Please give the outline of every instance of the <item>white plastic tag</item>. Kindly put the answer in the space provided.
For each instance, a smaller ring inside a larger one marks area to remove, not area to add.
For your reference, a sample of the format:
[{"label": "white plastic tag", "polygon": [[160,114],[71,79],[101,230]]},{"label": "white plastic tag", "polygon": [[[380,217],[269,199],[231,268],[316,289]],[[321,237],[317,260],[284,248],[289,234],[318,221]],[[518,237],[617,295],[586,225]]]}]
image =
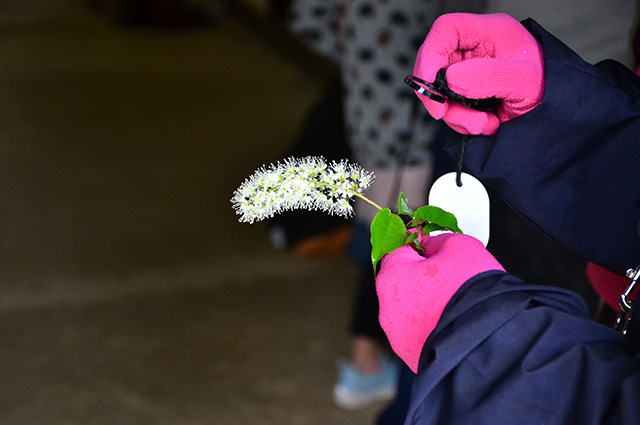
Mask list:
[{"label": "white plastic tag", "polygon": [[440,177],[432,184],[427,204],[441,208],[455,215],[458,221],[458,227],[466,234],[474,237],[481,241],[486,247],[489,241],[490,209],[488,193],[480,181],[465,172],[461,174],[462,187],[456,185],[456,172],[451,172]]}]

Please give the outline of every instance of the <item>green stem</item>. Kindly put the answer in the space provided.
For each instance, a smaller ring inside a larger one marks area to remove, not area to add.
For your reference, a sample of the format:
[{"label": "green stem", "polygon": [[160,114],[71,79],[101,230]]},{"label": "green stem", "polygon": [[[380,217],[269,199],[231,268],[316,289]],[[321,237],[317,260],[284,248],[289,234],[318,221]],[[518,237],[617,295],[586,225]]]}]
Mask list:
[{"label": "green stem", "polygon": [[359,193],[353,192],[352,192],[354,196],[356,196],[370,204],[375,207],[379,210],[381,210],[384,208],[382,207],[370,199]]}]

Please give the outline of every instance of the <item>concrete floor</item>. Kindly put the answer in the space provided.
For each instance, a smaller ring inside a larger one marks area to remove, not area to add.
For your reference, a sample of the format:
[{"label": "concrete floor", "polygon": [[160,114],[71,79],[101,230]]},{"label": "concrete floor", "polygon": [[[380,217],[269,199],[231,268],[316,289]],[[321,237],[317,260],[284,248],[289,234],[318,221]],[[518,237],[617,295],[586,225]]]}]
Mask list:
[{"label": "concrete floor", "polygon": [[219,27],[189,31],[125,31],[89,13],[83,1],[13,1],[0,2],[0,218],[0,265],[3,293],[0,302],[0,423],[5,424],[367,424],[378,409],[355,413],[339,411],[330,401],[337,357],[347,350],[346,328],[355,271],[346,259],[300,261],[271,248],[260,225],[238,224],[229,200],[238,184],[262,163],[279,159],[295,134],[303,116],[320,89],[320,80],[309,77],[256,34],[227,19]]},{"label": "concrete floor", "polygon": [[261,225],[238,224],[229,201],[233,189],[259,165],[281,159],[324,81],[305,71],[261,36],[229,18],[216,27],[188,31],[124,30],[93,14],[81,0],[1,0],[0,5],[0,257],[3,295],[0,300],[0,424],[45,424],[370,424],[381,406],[358,412],[343,412],[329,401],[335,373],[334,360],[347,352],[347,324],[356,271],[346,258],[299,260],[272,248]]}]

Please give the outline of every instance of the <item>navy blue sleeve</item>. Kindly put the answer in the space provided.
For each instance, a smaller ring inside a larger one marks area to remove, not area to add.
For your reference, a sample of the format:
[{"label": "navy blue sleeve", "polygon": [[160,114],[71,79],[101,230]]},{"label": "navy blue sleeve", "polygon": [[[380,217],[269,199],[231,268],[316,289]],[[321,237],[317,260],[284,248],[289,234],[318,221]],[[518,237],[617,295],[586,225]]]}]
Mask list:
[{"label": "navy blue sleeve", "polygon": [[479,275],[467,282],[450,302],[436,328],[425,343],[412,395],[407,424],[476,425],[544,424],[549,425],[572,424],[590,425],[640,423],[640,375],[638,359],[627,340],[612,330],[591,320],[587,307],[580,297],[564,289],[526,284],[512,275],[494,271]]},{"label": "navy blue sleeve", "polygon": [[[495,135],[473,137],[468,142],[465,158],[465,168],[486,184],[496,187],[508,204],[540,230],[558,243],[591,261],[619,274],[640,263],[640,239],[638,232],[640,212],[640,79],[630,70],[616,62],[606,61],[594,66],[585,62],[566,46],[530,19],[522,23],[543,45],[545,65],[545,89],[541,104],[527,114],[502,124]],[[452,134],[444,149],[455,156],[460,136]]]}]

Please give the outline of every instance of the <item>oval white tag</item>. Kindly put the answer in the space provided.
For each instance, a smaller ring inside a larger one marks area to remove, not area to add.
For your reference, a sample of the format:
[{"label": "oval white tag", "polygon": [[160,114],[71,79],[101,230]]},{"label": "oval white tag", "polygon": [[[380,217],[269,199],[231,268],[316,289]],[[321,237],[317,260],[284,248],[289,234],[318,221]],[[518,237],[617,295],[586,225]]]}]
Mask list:
[{"label": "oval white tag", "polygon": [[456,185],[456,172],[451,172],[440,177],[432,184],[427,204],[441,208],[455,215],[458,221],[459,228],[466,234],[474,237],[481,241],[486,247],[489,240],[490,210],[488,193],[480,181],[465,172],[461,174],[462,187]]}]

